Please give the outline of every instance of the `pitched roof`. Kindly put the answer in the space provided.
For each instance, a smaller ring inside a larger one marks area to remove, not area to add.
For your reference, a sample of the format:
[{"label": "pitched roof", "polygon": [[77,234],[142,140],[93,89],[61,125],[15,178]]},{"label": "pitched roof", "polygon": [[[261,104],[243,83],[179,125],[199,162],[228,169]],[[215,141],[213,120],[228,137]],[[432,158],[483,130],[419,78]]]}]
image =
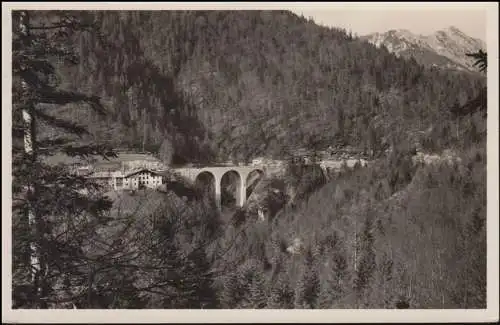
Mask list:
[{"label": "pitched roof", "polygon": [[123,177],[122,174],[124,174],[120,171],[96,171],[91,173],[86,177],[95,178],[106,178],[119,177]]},{"label": "pitched roof", "polygon": [[163,176],[162,172],[160,171],[153,170],[146,168],[137,168],[127,171],[123,177],[129,177],[139,173],[145,171],[149,173],[154,174],[161,176]]}]

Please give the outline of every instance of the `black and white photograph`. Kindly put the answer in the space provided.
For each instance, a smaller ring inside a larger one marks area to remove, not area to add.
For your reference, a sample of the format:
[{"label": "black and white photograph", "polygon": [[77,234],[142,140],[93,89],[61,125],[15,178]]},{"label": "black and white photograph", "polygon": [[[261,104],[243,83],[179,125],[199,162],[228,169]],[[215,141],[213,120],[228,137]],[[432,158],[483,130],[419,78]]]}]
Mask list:
[{"label": "black and white photograph", "polygon": [[[2,320],[6,322],[69,322],[94,321],[146,322],[150,313],[171,312],[151,319],[183,322],[180,315],[203,322],[278,321],[335,322],[342,313],[342,321],[410,321],[419,319],[438,320],[440,311],[456,322],[498,320],[498,3],[306,3],[214,2],[210,3],[66,2],[28,3],[2,3]],[[116,316],[99,317],[103,310],[115,310]],[[409,314],[411,310],[421,310],[423,315]]]}]

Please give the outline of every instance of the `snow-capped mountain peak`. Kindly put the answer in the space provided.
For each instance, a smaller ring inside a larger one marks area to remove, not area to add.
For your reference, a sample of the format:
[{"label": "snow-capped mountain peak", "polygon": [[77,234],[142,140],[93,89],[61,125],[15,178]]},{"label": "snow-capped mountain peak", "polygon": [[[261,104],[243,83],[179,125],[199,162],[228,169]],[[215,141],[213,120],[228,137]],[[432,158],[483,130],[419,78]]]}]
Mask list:
[{"label": "snow-capped mountain peak", "polygon": [[465,55],[467,53],[476,52],[480,49],[486,50],[486,45],[484,41],[468,36],[455,26],[450,26],[429,35],[422,35],[413,33],[405,29],[393,29],[383,33],[375,33],[360,37],[371,43],[378,47],[385,46],[389,51],[394,53],[399,56],[408,57],[413,57],[422,64],[447,68],[476,71],[473,65],[473,60]]}]

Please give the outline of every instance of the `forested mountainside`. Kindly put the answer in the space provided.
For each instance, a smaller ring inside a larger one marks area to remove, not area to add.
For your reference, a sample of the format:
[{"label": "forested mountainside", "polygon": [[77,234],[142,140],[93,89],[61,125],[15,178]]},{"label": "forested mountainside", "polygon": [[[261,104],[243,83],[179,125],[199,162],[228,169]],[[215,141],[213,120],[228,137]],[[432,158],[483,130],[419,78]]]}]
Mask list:
[{"label": "forested mountainside", "polygon": [[378,154],[394,143],[422,141],[421,137],[425,137],[426,146],[435,150],[455,145],[462,140],[458,132],[449,132],[455,122],[448,111],[475,96],[485,83],[484,77],[463,72],[433,71],[410,60],[403,59],[347,34],[342,30],[318,26],[314,22],[285,11],[185,11],[121,12],[103,11],[91,13],[98,25],[98,33],[82,33],[72,41],[80,55],[80,64],[74,68],[60,67],[64,87],[100,96],[105,106],[111,113],[106,120],[90,114],[62,112],[56,114],[69,115],[78,121],[87,123],[94,137],[88,140],[112,143],[116,147],[142,147],[156,152],[162,143],[175,150],[173,161],[244,160],[256,155],[283,156],[296,147],[320,148],[329,145],[349,145]]}]

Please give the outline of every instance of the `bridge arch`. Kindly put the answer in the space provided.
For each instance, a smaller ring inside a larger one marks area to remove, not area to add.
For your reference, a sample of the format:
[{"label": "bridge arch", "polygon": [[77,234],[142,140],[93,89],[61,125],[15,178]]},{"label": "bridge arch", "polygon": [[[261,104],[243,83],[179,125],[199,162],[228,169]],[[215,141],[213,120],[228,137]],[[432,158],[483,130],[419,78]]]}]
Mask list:
[{"label": "bridge arch", "polygon": [[195,177],[194,182],[196,190],[204,196],[207,196],[213,199],[217,202],[217,198],[216,191],[218,179],[215,174],[207,170],[198,173]]},{"label": "bridge arch", "polygon": [[245,201],[242,195],[244,195],[244,188],[246,187],[245,183],[246,183],[241,174],[241,173],[236,170],[232,169],[224,172],[221,177],[220,181],[221,191],[221,206],[234,204],[238,206],[244,206]]}]

